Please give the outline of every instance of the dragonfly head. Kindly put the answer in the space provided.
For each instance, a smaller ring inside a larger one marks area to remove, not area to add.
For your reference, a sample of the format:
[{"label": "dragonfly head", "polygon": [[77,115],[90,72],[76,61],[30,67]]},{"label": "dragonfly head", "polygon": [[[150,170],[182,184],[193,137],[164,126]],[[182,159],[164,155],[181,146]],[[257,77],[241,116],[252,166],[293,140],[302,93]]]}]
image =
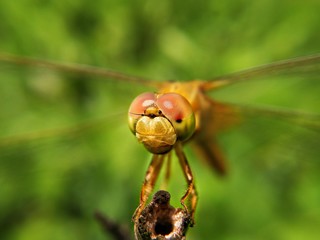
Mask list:
[{"label": "dragonfly head", "polygon": [[139,142],[143,143],[146,148],[152,153],[159,154],[163,154],[171,150],[176,141],[185,141],[193,135],[195,128],[195,118],[190,103],[181,95],[174,93],[157,94],[147,92],[149,93],[144,93],[135,98],[129,109],[128,117],[130,129],[137,138]]}]

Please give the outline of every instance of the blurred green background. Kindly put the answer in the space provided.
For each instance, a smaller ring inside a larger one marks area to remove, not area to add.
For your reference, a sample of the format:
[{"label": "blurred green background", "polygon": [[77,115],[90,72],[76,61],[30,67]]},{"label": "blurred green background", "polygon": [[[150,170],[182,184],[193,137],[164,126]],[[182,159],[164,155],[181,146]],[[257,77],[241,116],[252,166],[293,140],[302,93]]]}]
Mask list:
[{"label": "blurred green background", "polygon": [[[64,74],[44,69],[24,67],[0,63],[0,238],[9,240],[76,239],[109,239],[94,219],[93,213],[98,210],[132,229],[131,217],[138,204],[140,189],[151,156],[136,141],[127,128],[126,111],[132,99],[147,87],[74,74]],[[65,62],[87,63],[153,79],[205,79],[277,60],[312,54],[320,51],[320,2],[315,0],[297,1],[288,0],[236,1],[145,1],[111,0],[82,1],[76,0],[57,1],[23,0],[17,1],[1,0],[0,5],[0,51],[10,53]],[[223,134],[219,139],[229,161],[230,168],[229,175],[224,178],[216,177],[187,147],[187,154],[196,179],[199,195],[199,201],[196,217],[196,226],[188,232],[189,239],[318,239],[320,232],[320,196],[319,129],[307,129],[280,121],[259,116]],[[319,82],[302,77],[289,82],[283,77],[272,81],[268,79],[219,92],[215,95],[224,100],[281,105],[319,114]],[[179,200],[185,189],[185,183],[178,165],[174,160],[172,183],[169,188],[175,206],[179,206]]]}]

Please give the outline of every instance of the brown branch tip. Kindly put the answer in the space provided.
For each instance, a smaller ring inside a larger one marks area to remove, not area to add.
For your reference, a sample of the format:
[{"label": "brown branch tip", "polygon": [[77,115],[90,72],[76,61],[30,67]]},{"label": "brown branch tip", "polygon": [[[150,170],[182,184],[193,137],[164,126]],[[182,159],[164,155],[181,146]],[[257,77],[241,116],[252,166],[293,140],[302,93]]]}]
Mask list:
[{"label": "brown branch tip", "polygon": [[192,221],[190,215],[187,210],[180,208],[175,208],[170,205],[170,194],[166,191],[160,190],[154,194],[152,201],[145,207],[140,215],[134,224],[135,231],[135,235],[136,239],[141,240],[154,240],[158,239],[179,240],[186,240],[186,233]]}]

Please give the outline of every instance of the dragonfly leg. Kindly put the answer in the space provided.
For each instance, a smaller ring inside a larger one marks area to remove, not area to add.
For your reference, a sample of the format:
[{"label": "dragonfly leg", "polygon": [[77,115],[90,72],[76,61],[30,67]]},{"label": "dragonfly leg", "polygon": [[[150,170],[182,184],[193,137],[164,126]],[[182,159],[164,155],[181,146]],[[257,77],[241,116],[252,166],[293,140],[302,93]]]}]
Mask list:
[{"label": "dragonfly leg", "polygon": [[140,196],[140,201],[139,205],[135,211],[133,217],[133,221],[136,222],[145,206],[149,196],[151,193],[154,187],[155,183],[157,179],[163,163],[164,157],[167,155],[162,155],[154,154],[152,158],[152,160],[147,170],[144,181],[141,191]]},{"label": "dragonfly leg", "polygon": [[[198,198],[193,176],[191,169],[184,153],[182,149],[182,145],[180,142],[175,145],[175,150],[181,166],[188,185],[187,189],[185,193],[180,200],[181,203],[191,216],[192,221],[191,226],[194,225],[194,216]],[[190,197],[189,208],[185,205],[185,200]]]}]

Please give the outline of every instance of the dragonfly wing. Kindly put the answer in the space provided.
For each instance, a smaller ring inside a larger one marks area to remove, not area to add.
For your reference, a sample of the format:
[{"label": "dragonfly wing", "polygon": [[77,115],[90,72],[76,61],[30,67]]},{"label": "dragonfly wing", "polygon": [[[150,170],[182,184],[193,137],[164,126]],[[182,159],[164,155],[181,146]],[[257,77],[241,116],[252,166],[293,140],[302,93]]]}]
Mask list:
[{"label": "dragonfly wing", "polygon": [[[319,154],[318,141],[320,138],[320,116],[316,114],[310,114],[304,112],[265,106],[261,107],[233,104],[229,104],[232,110],[227,114],[238,116],[239,122],[231,126],[233,130],[213,136],[212,139],[222,139],[222,146],[228,146],[233,151],[233,155],[232,159],[241,160],[242,164],[248,164],[253,165],[263,172],[271,171],[276,172],[274,169],[278,169],[279,172],[287,171],[291,168],[297,166],[304,168],[316,165]],[[232,136],[232,143],[228,143],[228,136]],[[243,148],[239,152],[235,154],[237,148]]]},{"label": "dragonfly wing", "polygon": [[[219,102],[213,100],[205,96],[206,103],[210,105],[204,109],[205,116],[200,128],[202,131],[195,135],[193,143],[194,148],[204,161],[217,172],[222,175],[227,173],[227,161],[228,159],[221,148],[225,144],[220,144],[220,138],[225,132],[229,133],[228,129],[232,128],[232,130],[241,129],[244,131],[242,139],[252,138],[253,144],[252,149],[264,149],[277,147],[273,154],[282,151],[286,151],[292,147],[291,154],[296,151],[301,155],[304,151],[306,157],[312,154],[304,147],[300,146],[309,139],[308,149],[315,140],[320,138],[320,115],[299,111],[276,107],[256,106]],[[262,151],[261,155],[259,159],[270,159],[274,157],[269,157]],[[301,145],[296,141],[298,138],[301,142]],[[257,139],[255,141],[255,135],[257,135]]]},{"label": "dragonfly wing", "polygon": [[320,64],[320,54],[313,55],[285,60],[280,61],[251,68],[231,74],[214,78],[209,80],[204,84],[203,88],[207,91],[214,89],[218,87],[227,86],[236,83],[244,82],[269,77],[279,76],[280,75],[289,77],[291,76],[296,77],[302,75],[303,77],[318,78],[319,74]]},{"label": "dragonfly wing", "polygon": [[8,63],[10,64],[27,66],[32,67],[40,67],[57,71],[71,73],[75,73],[75,74],[92,76],[101,77],[107,79],[111,79],[125,82],[130,83],[140,84],[146,86],[155,87],[159,87],[163,85],[156,81],[151,80],[140,77],[129,75],[119,72],[101,67],[92,66],[83,64],[67,63],[63,63],[52,61],[22,56],[19,56],[10,54],[0,53],[0,62]]}]

